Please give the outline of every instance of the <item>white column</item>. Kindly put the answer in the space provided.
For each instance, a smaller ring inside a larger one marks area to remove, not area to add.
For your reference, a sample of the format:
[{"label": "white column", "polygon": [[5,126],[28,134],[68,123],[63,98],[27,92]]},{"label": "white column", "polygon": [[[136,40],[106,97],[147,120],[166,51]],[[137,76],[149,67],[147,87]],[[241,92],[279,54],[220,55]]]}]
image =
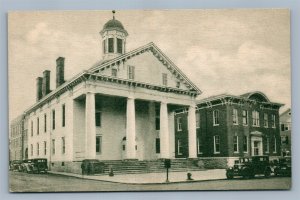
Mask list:
[{"label": "white column", "polygon": [[85,154],[87,159],[95,159],[96,155],[96,136],[95,117],[95,94],[90,92],[89,91],[86,95],[86,101],[85,120],[86,139]]},{"label": "white column", "polygon": [[188,132],[189,150],[189,158],[197,158],[197,144],[196,127],[196,120],[195,111],[195,107],[196,106],[192,105],[189,107],[188,116]]},{"label": "white column", "polygon": [[129,159],[136,159],[136,150],[135,148],[136,144],[135,140],[136,136],[135,119],[135,102],[134,98],[129,97],[127,100],[127,112],[126,138],[126,158]]},{"label": "white column", "polygon": [[161,102],[160,111],[160,138],[161,158],[170,158],[169,137],[169,131],[168,120],[168,116],[167,103],[163,102]]}]

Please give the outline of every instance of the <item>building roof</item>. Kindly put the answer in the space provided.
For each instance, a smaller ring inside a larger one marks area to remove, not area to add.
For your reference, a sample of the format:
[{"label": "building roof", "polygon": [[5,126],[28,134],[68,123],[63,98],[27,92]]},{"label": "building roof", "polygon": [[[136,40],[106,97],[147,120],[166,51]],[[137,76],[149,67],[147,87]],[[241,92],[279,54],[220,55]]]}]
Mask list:
[{"label": "building roof", "polygon": [[284,104],[272,102],[269,100],[265,94],[259,91],[254,91],[256,92],[251,92],[243,94],[238,96],[229,94],[222,94],[213,96],[203,99],[197,101],[197,105],[202,104],[208,104],[214,101],[220,100],[221,101],[228,100],[232,101],[233,100],[245,101],[252,102],[259,102],[263,104],[271,104],[280,107],[284,105]]},{"label": "building roof", "polygon": [[128,33],[125,29],[123,25],[120,21],[115,19],[116,18],[114,18],[110,20],[104,24],[103,28],[100,33],[101,34],[102,34],[106,31],[111,30],[115,30],[120,31],[126,34],[127,37]]},{"label": "building roof", "polygon": [[128,60],[143,53],[150,51],[154,54],[166,68],[174,74],[179,77],[179,78],[191,91],[195,91],[198,95],[202,93],[202,91],[188,78],[159,48],[152,42],[148,43],[148,44],[121,55],[113,59],[105,61],[100,61],[93,65],[88,71],[88,72],[93,73],[97,73],[106,68],[108,68],[117,65],[121,62],[127,60]]}]

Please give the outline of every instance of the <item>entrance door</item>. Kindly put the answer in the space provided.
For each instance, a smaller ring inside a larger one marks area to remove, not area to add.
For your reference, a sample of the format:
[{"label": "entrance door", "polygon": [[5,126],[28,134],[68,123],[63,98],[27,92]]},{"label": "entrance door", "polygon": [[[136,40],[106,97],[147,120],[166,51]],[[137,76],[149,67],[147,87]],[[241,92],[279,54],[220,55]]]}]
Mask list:
[{"label": "entrance door", "polygon": [[257,141],[254,141],[254,148],[253,146],[254,150],[254,156],[260,155],[259,154],[259,143],[261,142]]},{"label": "entrance door", "polygon": [[262,137],[254,136],[252,136],[251,139],[251,148],[252,150],[251,155],[254,156],[263,155],[263,148],[262,141]]}]

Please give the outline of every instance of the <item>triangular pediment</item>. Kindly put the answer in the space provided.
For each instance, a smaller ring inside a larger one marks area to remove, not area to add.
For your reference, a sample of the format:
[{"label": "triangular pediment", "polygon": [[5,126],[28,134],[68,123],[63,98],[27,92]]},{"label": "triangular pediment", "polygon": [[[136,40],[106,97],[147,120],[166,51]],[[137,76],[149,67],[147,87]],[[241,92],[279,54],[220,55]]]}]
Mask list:
[{"label": "triangular pediment", "polygon": [[100,62],[92,67],[89,71],[91,73],[95,73],[108,76],[112,75],[112,68],[117,69],[119,77],[124,79],[128,78],[128,66],[134,66],[135,70],[135,75],[134,80],[141,82],[145,82],[151,84],[159,85],[163,85],[162,80],[162,74],[167,74],[167,86],[177,88],[179,81],[180,89],[194,91],[198,94],[201,93],[200,89],[192,83],[180,69],[153,43],[149,43],[149,44],[119,56],[111,60],[104,62]]}]

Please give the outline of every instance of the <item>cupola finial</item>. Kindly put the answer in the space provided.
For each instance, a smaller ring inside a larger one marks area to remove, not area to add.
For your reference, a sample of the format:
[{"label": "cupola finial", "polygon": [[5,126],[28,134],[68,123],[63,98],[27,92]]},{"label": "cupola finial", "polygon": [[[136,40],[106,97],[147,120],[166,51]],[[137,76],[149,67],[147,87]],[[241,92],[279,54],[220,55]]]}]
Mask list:
[{"label": "cupola finial", "polygon": [[113,19],[115,19],[115,15],[116,11],[114,10],[112,10],[113,15]]}]

